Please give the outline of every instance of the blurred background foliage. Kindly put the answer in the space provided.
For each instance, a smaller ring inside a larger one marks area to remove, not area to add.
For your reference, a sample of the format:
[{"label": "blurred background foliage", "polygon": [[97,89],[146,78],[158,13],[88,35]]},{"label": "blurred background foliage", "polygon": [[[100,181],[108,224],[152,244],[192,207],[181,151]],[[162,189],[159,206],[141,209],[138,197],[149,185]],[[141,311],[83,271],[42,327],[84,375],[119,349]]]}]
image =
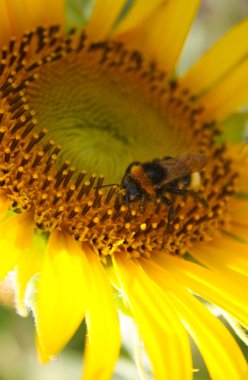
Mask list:
[{"label": "blurred background foliage", "polygon": [[[82,325],[70,343],[57,359],[44,366],[38,364],[34,341],[34,327],[32,315],[24,319],[16,315],[12,307],[13,301],[10,294],[6,288],[2,288],[0,299],[0,380],[75,380],[80,378],[82,363],[82,354],[84,343],[85,326]],[[188,67],[200,57],[202,53],[227,31],[232,25],[248,15],[248,0],[203,0],[199,13],[195,21],[184,49],[178,69],[179,73],[183,73]],[[133,327],[126,316],[121,321],[123,337],[123,346],[120,358],[117,364],[113,380],[136,380],[138,377],[133,358],[135,354],[132,335]],[[68,11],[67,26],[83,26],[87,21],[93,6],[93,0],[65,0]],[[244,135],[244,127],[247,122],[246,110],[241,114],[235,115],[225,122],[228,138],[238,142]],[[204,363],[196,347],[192,343],[192,348],[194,355],[194,367],[199,369],[195,374],[195,380],[205,380],[209,379]],[[242,348],[248,358],[248,349],[239,341]],[[136,0],[128,0],[131,2]]]}]

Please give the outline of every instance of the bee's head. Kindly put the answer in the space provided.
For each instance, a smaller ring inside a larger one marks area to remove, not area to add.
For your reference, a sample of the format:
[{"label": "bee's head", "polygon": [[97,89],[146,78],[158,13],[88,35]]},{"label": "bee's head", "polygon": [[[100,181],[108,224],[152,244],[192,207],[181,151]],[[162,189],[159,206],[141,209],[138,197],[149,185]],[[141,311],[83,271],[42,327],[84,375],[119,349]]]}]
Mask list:
[{"label": "bee's head", "polygon": [[136,200],[140,199],[141,191],[140,187],[136,180],[129,174],[125,174],[125,175],[122,180],[121,187],[123,190],[123,196],[128,195],[129,201],[132,202]]}]

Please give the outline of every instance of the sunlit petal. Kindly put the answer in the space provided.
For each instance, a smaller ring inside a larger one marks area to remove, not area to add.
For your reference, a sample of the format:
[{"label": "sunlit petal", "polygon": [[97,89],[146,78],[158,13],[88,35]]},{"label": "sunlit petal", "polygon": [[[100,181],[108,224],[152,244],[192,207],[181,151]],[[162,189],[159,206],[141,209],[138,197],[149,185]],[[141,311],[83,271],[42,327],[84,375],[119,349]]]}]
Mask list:
[{"label": "sunlit petal", "polygon": [[115,35],[118,35],[127,32],[132,29],[135,28],[149,17],[156,9],[159,5],[163,3],[163,0],[156,0],[152,1],[148,0],[138,0],[133,4],[131,8],[127,14],[121,21],[117,27],[114,32]]},{"label": "sunlit petal", "polygon": [[22,251],[21,255],[19,255],[17,263],[17,271],[16,288],[16,307],[19,314],[24,317],[28,315],[28,311],[25,298],[26,294],[26,289],[29,281],[35,274],[40,273],[43,265],[44,254],[46,247],[47,242],[44,236],[38,234],[34,234],[32,242],[29,249],[26,251]]},{"label": "sunlit petal", "polygon": [[248,101],[248,60],[246,59],[232,70],[226,77],[210,90],[200,99],[200,103],[206,107],[203,113],[203,117],[213,119],[222,120],[228,117],[233,112],[238,109]]},{"label": "sunlit petal", "polygon": [[[237,189],[238,193],[240,193],[244,195],[246,195],[246,200],[248,203],[248,191],[247,187],[248,181],[248,145],[244,140],[242,143],[229,145],[230,156],[231,156],[235,166],[235,168],[239,176],[238,179],[237,185]],[[233,213],[234,209],[233,205],[238,202],[240,201],[240,196],[238,199],[232,200],[231,204],[232,210]]]},{"label": "sunlit petal", "polygon": [[220,40],[200,59],[193,65],[182,80],[182,84],[189,88],[196,93],[200,93],[212,86],[221,79],[236,65],[247,55],[248,49],[246,44],[244,44],[244,40],[245,36],[248,36],[248,20],[245,20],[232,29]]},{"label": "sunlit petal", "polygon": [[248,230],[248,199],[246,200],[236,199],[234,200],[233,200],[230,206],[231,206],[230,213],[231,211],[231,216],[233,221],[239,224],[241,224],[247,227],[247,232]]},{"label": "sunlit petal", "polygon": [[50,361],[50,357],[47,353],[42,344],[38,336],[37,331],[35,334],[35,341],[37,353],[38,359],[41,364],[46,364]]},{"label": "sunlit petal", "polygon": [[89,287],[89,269],[87,260],[83,252],[72,237],[68,234],[55,231],[50,236],[44,262],[44,264],[37,287],[37,294],[33,302],[34,311],[40,344],[48,357],[52,357],[58,353],[73,335],[83,319],[88,305]]},{"label": "sunlit petal", "polygon": [[[191,248],[190,253],[193,257],[207,267],[221,271],[227,268],[244,276],[248,276],[248,244],[242,243],[229,237],[225,235],[221,238],[215,240],[215,244],[207,243],[201,246],[202,245],[195,246]],[[242,280],[242,277],[239,278]]]},{"label": "sunlit petal", "polygon": [[[147,352],[151,360],[154,371],[154,377],[156,380],[175,379],[192,379],[192,365],[188,339],[184,329],[178,320],[175,312],[171,307],[170,303],[158,287],[145,273],[139,264],[129,259],[123,254],[116,254],[114,265],[122,290],[133,313],[134,318],[139,327],[140,333],[144,341]],[[180,361],[180,366],[177,365]]]},{"label": "sunlit petal", "polygon": [[[1,244],[0,251],[0,279],[3,279],[8,272],[13,269],[17,262],[19,255],[28,250],[31,244],[33,235],[34,227],[31,213],[26,212],[9,218],[0,224],[0,240]],[[25,234],[22,232],[25,231]]]},{"label": "sunlit petal", "polygon": [[6,197],[6,194],[4,190],[0,190],[0,221],[4,218],[10,206],[11,202],[11,200],[10,199]]},{"label": "sunlit petal", "polygon": [[84,358],[84,370],[82,380],[93,380],[97,379],[102,380],[107,380],[111,377],[120,349],[120,331],[113,291],[110,285],[106,274],[97,256],[86,246],[83,247],[90,263],[90,272],[92,279],[89,297],[90,301],[89,305],[89,309],[86,316],[87,330],[88,330],[86,346],[86,350]]},{"label": "sunlit petal", "polygon": [[154,10],[150,16],[134,29],[120,37],[124,39],[132,48],[141,50],[148,59],[157,62],[161,68],[169,72],[173,70],[180,54],[190,27],[199,6],[199,0],[195,0],[188,2],[184,0],[179,0],[175,1],[171,1],[163,2]]},{"label": "sunlit petal", "polygon": [[106,38],[109,34],[114,24],[121,12],[127,0],[97,0],[91,17],[87,26],[87,32],[93,39],[97,40]]},{"label": "sunlit petal", "polygon": [[[63,26],[65,19],[65,6],[63,0],[54,0],[50,2],[45,2],[41,0],[37,0],[34,2],[31,0],[12,0],[8,1],[4,0],[0,0],[0,37],[0,43],[3,44],[7,42],[9,38],[14,36],[19,35],[23,32],[39,25],[44,25],[59,24]],[[26,17],[22,17],[24,13]]]},{"label": "sunlit petal", "polygon": [[197,345],[206,363],[212,379],[221,379],[223,375],[223,367],[230,377],[234,379],[242,378],[246,370],[246,362],[235,340],[229,332],[218,319],[209,312],[203,304],[190,294],[185,286],[179,279],[175,279],[173,274],[150,261],[146,260],[140,260],[149,276],[156,282],[171,301],[171,305],[176,311],[179,318]]},{"label": "sunlit petal", "polygon": [[248,226],[233,222],[232,225],[230,232],[232,234],[236,237],[235,238],[241,239],[244,243],[245,241],[247,245],[248,243],[248,238],[247,227]]},{"label": "sunlit petal", "polygon": [[248,327],[248,311],[246,306],[248,302],[247,290],[247,286],[245,287],[231,281],[221,273],[216,273],[198,265],[190,262],[167,255],[158,254],[155,258],[162,266],[169,269],[174,272],[176,278],[178,275],[179,277],[186,287],[190,289],[193,293],[198,295],[224,309],[245,326]]},{"label": "sunlit petal", "polygon": [[0,3],[0,42],[1,46],[6,43],[11,36],[11,32],[12,32],[7,5],[7,4],[6,0],[1,0]]}]

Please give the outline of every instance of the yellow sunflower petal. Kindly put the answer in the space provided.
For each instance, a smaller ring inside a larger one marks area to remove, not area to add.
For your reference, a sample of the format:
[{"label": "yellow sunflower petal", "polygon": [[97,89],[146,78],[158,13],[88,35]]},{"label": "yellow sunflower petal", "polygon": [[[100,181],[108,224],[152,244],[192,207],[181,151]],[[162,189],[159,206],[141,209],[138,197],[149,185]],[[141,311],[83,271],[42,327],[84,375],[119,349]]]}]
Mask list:
[{"label": "yellow sunflower petal", "polygon": [[[234,163],[234,166],[236,170],[239,174],[237,185],[238,187],[238,192],[241,193],[248,195],[248,190],[247,186],[248,182],[248,144],[245,142],[238,144],[233,144],[228,147],[230,155]],[[246,200],[248,203],[247,199]],[[241,200],[236,200],[239,201]],[[233,205],[233,200],[232,203]]]},{"label": "yellow sunflower petal", "polygon": [[123,291],[126,297],[132,311],[140,333],[145,344],[146,349],[154,369],[154,378],[157,380],[174,379],[172,380],[182,379],[184,380],[192,378],[192,363],[188,339],[186,332],[182,325],[179,321],[176,314],[168,300],[159,288],[147,275],[142,269],[140,265],[122,254],[116,254],[114,262],[115,270]]},{"label": "yellow sunflower petal", "polygon": [[119,24],[115,30],[114,34],[119,34],[124,33],[134,28],[148,17],[149,17],[154,10],[164,1],[162,0],[156,0],[152,1],[148,0],[137,0],[133,5],[129,12],[123,19]]},{"label": "yellow sunflower petal", "polygon": [[37,331],[35,334],[35,341],[37,354],[39,362],[42,364],[48,363],[50,360],[50,358],[42,345],[38,336]]},{"label": "yellow sunflower petal", "polygon": [[0,252],[0,279],[3,279],[7,273],[13,269],[17,262],[19,255],[28,250],[31,244],[33,235],[34,228],[31,217],[30,213],[26,212],[9,218],[0,224],[0,243],[1,247]]},{"label": "yellow sunflower petal", "polygon": [[242,166],[244,167],[239,167],[239,172],[240,176],[238,184],[238,191],[240,192],[248,195],[247,182],[248,184],[248,175],[247,166],[245,165]]},{"label": "yellow sunflower petal", "polygon": [[49,239],[43,267],[37,287],[37,295],[33,302],[34,311],[40,344],[48,357],[52,357],[58,353],[73,335],[84,317],[86,309],[88,305],[89,281],[89,271],[88,262],[83,252],[71,236],[65,233],[54,231],[51,235]]},{"label": "yellow sunflower petal", "polygon": [[86,348],[84,360],[84,370],[82,380],[108,380],[110,379],[119,354],[121,341],[119,324],[113,292],[105,271],[99,261],[98,257],[88,248],[84,247],[86,253],[90,263],[90,269],[92,280],[92,284],[90,292],[90,298],[89,311],[87,312],[86,319],[88,333],[87,335]]},{"label": "yellow sunflower petal", "polygon": [[205,108],[202,115],[206,119],[211,119],[222,120],[228,117],[231,113],[239,108],[243,105],[248,101],[248,59],[247,59],[232,70],[229,75],[228,75],[201,98],[199,102]]},{"label": "yellow sunflower petal", "polygon": [[9,200],[11,199],[7,198],[4,190],[0,190],[0,221],[4,218],[10,206],[11,201]]},{"label": "yellow sunflower petal", "polygon": [[183,284],[173,278],[173,274],[163,269],[151,261],[141,260],[142,265],[151,278],[155,281],[170,300],[177,313],[179,318],[198,347],[203,357],[209,371],[211,379],[222,379],[223,375],[223,367],[230,377],[235,380],[243,377],[246,370],[246,362],[240,350],[233,337],[220,321],[209,312],[203,305],[203,304],[188,292]]},{"label": "yellow sunflower petal", "polygon": [[[1,25],[0,30],[2,38],[1,43],[5,43],[12,35],[19,35],[26,30],[30,29],[38,25],[48,25],[55,24],[64,25],[65,17],[65,6],[63,0],[54,0],[50,2],[46,2],[41,0],[31,1],[33,0],[25,0],[21,1],[17,0],[12,0],[8,1],[4,0],[0,0],[0,17]],[[22,17],[24,13],[26,17]]]},{"label": "yellow sunflower petal", "polygon": [[[246,267],[242,268],[234,269],[227,267],[226,260],[221,261],[221,255],[217,256],[219,251],[214,249],[215,255],[213,253],[209,254],[209,247],[205,248],[197,247],[193,247],[190,251],[191,256],[193,257],[203,265],[212,270],[216,273],[220,273],[225,276],[229,278],[229,280],[234,282],[242,286],[247,286],[248,280],[248,275]],[[236,266],[233,264],[234,268]]]},{"label": "yellow sunflower petal", "polygon": [[[33,25],[37,25],[37,20],[40,20],[41,15],[40,11],[42,11],[42,20],[44,16],[44,23],[46,23],[46,25],[52,25],[56,24],[60,25],[63,29],[65,22],[66,12],[65,5],[65,1],[63,0],[54,0],[49,2],[45,2],[41,0],[38,1],[42,4],[42,8],[38,9],[35,9],[33,0],[25,0],[26,2],[27,8],[29,9],[29,13],[31,21]],[[35,4],[36,6],[37,2],[36,0]]]},{"label": "yellow sunflower petal", "polygon": [[24,252],[18,257],[17,266],[17,273],[16,296],[16,307],[19,314],[24,317],[28,315],[28,310],[25,301],[26,290],[28,283],[33,276],[41,271],[43,262],[45,249],[47,244],[45,239],[43,235],[34,234],[32,243],[28,251]]},{"label": "yellow sunflower petal", "polygon": [[155,60],[159,64],[161,68],[169,72],[173,70],[183,46],[190,27],[199,5],[200,1],[198,0],[193,0],[189,2],[182,0],[173,1],[162,2],[149,17],[132,31],[128,32],[124,38],[132,48],[137,48],[143,51],[144,55],[149,59]]},{"label": "yellow sunflower petal", "polygon": [[248,327],[248,311],[247,304],[248,306],[247,286],[245,287],[231,281],[229,277],[226,277],[219,273],[214,272],[204,268],[197,264],[192,263],[185,260],[176,258],[171,256],[159,254],[155,256],[156,261],[165,268],[167,268],[174,272],[177,277],[195,294],[199,295],[205,299],[227,311],[242,324],[246,327]]},{"label": "yellow sunflower petal", "polygon": [[0,45],[2,46],[8,41],[12,34],[11,33],[11,26],[9,18],[8,7],[7,9],[7,4],[6,0],[0,0]]},{"label": "yellow sunflower petal", "polygon": [[248,200],[237,199],[233,199],[235,200],[232,200],[231,207],[230,211],[231,215],[233,221],[239,224],[245,225],[248,229]]},{"label": "yellow sunflower petal", "polygon": [[230,325],[234,331],[237,336],[248,346],[248,334],[246,329],[237,321],[234,318],[230,317],[226,312],[224,316],[224,317]]},{"label": "yellow sunflower petal", "polygon": [[246,225],[244,225],[237,223],[233,222],[231,228],[230,232],[235,235],[235,237],[239,238],[240,239],[247,244],[248,244],[248,229]]},{"label": "yellow sunflower petal", "polygon": [[158,11],[157,15],[149,29],[150,31],[147,48],[152,50],[152,53],[157,52],[156,56],[151,55],[157,60],[161,67],[169,72],[173,69],[181,52],[183,46],[189,30],[199,6],[200,2],[199,0],[191,0],[190,2],[185,0],[178,0],[176,1],[168,1],[165,5],[164,10]]},{"label": "yellow sunflower petal", "polygon": [[107,0],[103,1],[101,0],[97,0],[91,17],[87,26],[87,32],[92,38],[96,40],[100,40],[106,38],[109,34],[116,20],[120,14],[127,0]]},{"label": "yellow sunflower petal", "polygon": [[225,234],[220,238],[216,238],[214,241],[214,247],[219,248],[217,249],[222,250],[228,254],[232,254],[234,259],[237,257],[243,258],[243,266],[247,260],[248,251],[247,249],[248,245],[244,243],[241,243],[238,241],[229,236],[230,235]]},{"label": "yellow sunflower petal", "polygon": [[190,69],[181,81],[183,85],[190,88],[195,93],[200,93],[213,85],[225,75],[247,55],[248,50],[248,46],[244,43],[244,39],[248,36],[248,20],[246,20],[241,23],[232,29],[219,41],[194,65]]},{"label": "yellow sunflower petal", "polygon": [[215,239],[214,244],[208,243],[210,244],[205,243],[204,245],[197,247],[191,247],[190,253],[193,257],[202,263],[210,268],[215,269],[224,270],[225,267],[240,274],[244,276],[248,276],[248,244],[241,243],[224,235],[222,239]]}]

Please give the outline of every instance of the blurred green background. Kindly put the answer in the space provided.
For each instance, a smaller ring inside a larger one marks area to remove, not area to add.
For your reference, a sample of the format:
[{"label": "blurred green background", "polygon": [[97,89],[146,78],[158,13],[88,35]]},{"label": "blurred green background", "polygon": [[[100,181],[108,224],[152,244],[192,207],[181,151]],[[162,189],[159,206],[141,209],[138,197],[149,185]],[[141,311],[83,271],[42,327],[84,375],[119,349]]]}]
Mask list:
[{"label": "blurred green background", "polygon": [[[84,326],[81,326],[77,333],[70,343],[60,356],[49,364],[45,366],[38,365],[33,336],[34,328],[32,316],[24,319],[15,314],[14,310],[3,304],[0,308],[0,380],[76,380],[80,378],[82,363],[82,350],[84,343]],[[234,24],[248,15],[248,1],[244,0],[205,0],[195,21],[182,55],[182,59],[179,66],[179,72],[182,73],[215,41],[220,37]],[[117,364],[113,380],[136,380],[138,377],[134,363],[132,359],[133,353],[132,338],[130,335],[130,322],[126,316],[122,321],[123,339],[124,343],[119,362]],[[92,8],[92,0],[66,0],[68,11],[68,25],[83,25],[89,16]],[[199,353],[193,345],[192,347],[194,354],[195,368],[200,368],[200,372],[195,372],[195,380],[205,380],[209,378]],[[248,358],[248,349],[241,343],[242,348]],[[241,117],[243,123],[245,117]],[[8,294],[6,298],[8,303]]]}]

